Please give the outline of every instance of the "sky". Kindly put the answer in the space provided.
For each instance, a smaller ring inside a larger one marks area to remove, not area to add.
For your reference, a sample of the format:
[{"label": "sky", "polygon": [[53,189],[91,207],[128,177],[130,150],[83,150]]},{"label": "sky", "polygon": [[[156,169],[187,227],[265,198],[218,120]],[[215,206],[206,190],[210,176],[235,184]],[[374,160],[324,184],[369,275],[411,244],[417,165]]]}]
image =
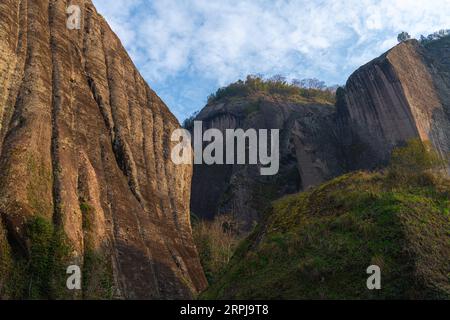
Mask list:
[{"label": "sky", "polygon": [[398,33],[405,30],[417,39],[421,34],[427,35],[441,29],[450,29],[450,0],[234,0],[92,0],[97,8],[118,35],[140,72],[149,84],[165,102],[180,121],[204,107],[208,96],[220,87],[244,78],[249,74],[261,74],[268,77],[278,74],[285,75],[288,79],[317,78],[324,81],[329,85],[344,84],[354,70],[396,45]]}]

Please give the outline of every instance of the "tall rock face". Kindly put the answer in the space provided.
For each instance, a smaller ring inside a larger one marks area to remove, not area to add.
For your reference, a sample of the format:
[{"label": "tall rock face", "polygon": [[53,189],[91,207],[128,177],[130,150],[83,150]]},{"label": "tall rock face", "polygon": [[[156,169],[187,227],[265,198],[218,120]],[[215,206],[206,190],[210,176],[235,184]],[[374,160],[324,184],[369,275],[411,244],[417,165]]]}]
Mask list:
[{"label": "tall rock face", "polygon": [[337,134],[334,129],[335,107],[330,103],[294,96],[285,96],[263,92],[255,92],[242,97],[227,97],[210,102],[194,119],[202,122],[203,132],[212,128],[219,129],[225,138],[227,129],[257,129],[279,129],[280,164],[278,174],[271,176],[262,176],[260,172],[261,165],[194,165],[194,174],[192,188],[191,209],[194,214],[210,219],[217,214],[233,214],[244,232],[252,229],[273,200],[287,194],[295,193],[321,183],[343,172],[340,162],[340,151],[336,140]]},{"label": "tall rock face", "polygon": [[[156,299],[189,298],[207,285],[191,235],[189,204],[192,166],[174,166],[170,158],[170,133],[180,125],[162,101],[147,85],[136,69],[119,40],[95,9],[90,0],[67,1],[55,0],[1,0],[0,5],[0,210],[1,215],[0,236],[0,297],[47,297],[54,294],[42,289],[55,281],[23,277],[25,289],[8,285],[6,281],[14,276],[17,265],[43,265],[34,259],[42,258],[48,268],[56,259],[54,241],[46,242],[42,239],[49,229],[53,235],[64,234],[64,243],[69,247],[67,263],[79,265],[83,271],[83,291],[74,295],[83,298],[102,297]],[[66,26],[68,5],[78,5],[81,9],[81,29],[69,30]],[[49,252],[48,256],[36,257],[37,248],[43,247]]]},{"label": "tall rock face", "polygon": [[384,164],[388,161],[392,148],[409,139],[418,138],[424,141],[431,141],[443,157],[450,152],[450,36],[442,39],[422,45],[414,39],[400,44],[383,55],[357,70],[349,79],[338,102],[338,121],[343,132],[342,140],[353,169],[364,168],[373,168]]},{"label": "tall rock face", "polygon": [[223,99],[208,104],[195,119],[202,121],[205,128],[217,128],[222,131],[228,128],[280,129],[280,173],[270,178],[259,177],[257,166],[220,166],[194,165],[191,208],[195,214],[209,218],[221,213],[232,213],[244,224],[247,231],[257,221],[271,201],[284,195],[307,189],[343,173],[355,170],[380,168],[388,163],[393,148],[417,137],[423,141],[431,141],[441,155],[445,158],[450,152],[450,36],[424,44],[411,40],[400,44],[378,58],[361,67],[351,75],[345,87],[337,90],[335,105],[316,102],[295,101],[292,96],[255,95],[236,99]]}]

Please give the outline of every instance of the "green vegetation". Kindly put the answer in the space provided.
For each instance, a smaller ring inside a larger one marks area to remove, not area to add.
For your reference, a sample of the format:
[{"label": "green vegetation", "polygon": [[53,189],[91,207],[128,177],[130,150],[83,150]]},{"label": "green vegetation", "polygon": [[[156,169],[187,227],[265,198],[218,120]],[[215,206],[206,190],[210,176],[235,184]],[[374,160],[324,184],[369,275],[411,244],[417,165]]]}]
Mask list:
[{"label": "green vegetation", "polygon": [[423,173],[426,172],[438,171],[445,168],[446,162],[433,148],[430,142],[423,142],[417,139],[414,139],[407,142],[406,146],[397,148],[393,151],[390,164],[388,169],[390,178],[404,184],[418,182],[414,180],[423,178]]},{"label": "green vegetation", "polygon": [[92,300],[107,299],[112,299],[114,295],[111,256],[106,252],[109,250],[97,249],[95,248],[92,240],[93,234],[93,216],[95,212],[89,203],[85,201],[80,201],[80,209],[83,215],[83,229],[85,233],[84,242],[84,257],[82,275],[82,282],[83,298]]},{"label": "green vegetation", "polygon": [[193,237],[200,255],[200,259],[209,283],[211,284],[215,283],[228,264],[241,238],[237,231],[238,227],[237,223],[233,217],[229,215],[221,215],[216,217],[213,221],[207,221],[201,220],[194,216],[192,220],[193,222]]},{"label": "green vegetation", "polygon": [[429,44],[437,41],[444,38],[450,38],[450,29],[442,29],[439,31],[435,32],[431,34],[426,37],[423,35],[420,36],[420,41],[423,45],[427,45]]},{"label": "green vegetation", "polygon": [[33,299],[46,298],[57,298],[64,295],[65,287],[65,272],[68,259],[70,252],[65,236],[62,230],[56,230],[52,223],[41,217],[35,217],[30,222],[27,229],[30,246],[30,254],[27,273],[29,274],[29,298]]},{"label": "green vegetation", "polygon": [[110,257],[93,249],[89,247],[85,249],[84,255],[83,276],[83,281],[82,285],[83,291],[83,298],[91,300],[112,299],[114,294],[112,273],[113,275],[111,260],[110,262]]},{"label": "green vegetation", "polygon": [[[19,244],[14,240],[8,241],[6,229],[0,223],[0,299],[62,299],[73,298],[74,293],[67,290],[66,285],[67,276],[66,270],[69,265],[73,264],[72,251],[65,234],[63,230],[47,218],[42,216],[33,216],[26,224],[24,230],[24,244]],[[85,245],[83,269],[83,298],[90,299],[111,299],[113,295],[112,265],[110,256],[106,254],[107,250],[95,250],[92,242],[93,210],[88,203],[84,202],[79,205],[83,213],[83,227],[85,231]]]},{"label": "green vegetation", "polygon": [[44,195],[52,195],[52,175],[51,170],[49,170],[41,160],[37,159],[33,155],[29,155],[27,162],[27,171],[30,175],[29,184],[27,187],[27,196],[29,205],[33,208],[34,211],[39,213],[43,216],[50,217],[53,211],[53,206]]},{"label": "green vegetation", "polygon": [[304,88],[288,82],[284,79],[280,77],[272,79],[264,79],[258,76],[248,76],[245,81],[240,80],[225,87],[218,89],[216,93],[211,95],[208,99],[208,103],[212,103],[225,98],[242,97],[250,96],[251,94],[259,92],[275,95],[290,96],[302,102],[312,102],[328,104],[335,104],[335,95],[332,91],[325,89],[320,89]]},{"label": "green vegetation", "polygon": [[16,251],[14,255],[9,249],[5,250],[2,249],[0,254],[8,254],[7,259],[8,263],[5,269],[1,270],[1,274],[7,277],[2,295],[9,298],[18,299],[59,299],[67,297],[65,273],[65,270],[70,258],[70,249],[63,231],[55,228],[52,223],[45,218],[37,216],[29,221],[26,226],[26,235],[29,249],[26,256],[21,255]]},{"label": "green vegetation", "polygon": [[[275,202],[263,221],[252,235],[240,244],[222,276],[199,298],[206,299],[396,299],[450,299],[450,215],[450,181],[443,178],[439,173],[434,151],[427,145],[412,141],[406,147],[395,150],[391,166],[384,172],[373,173],[359,172],[344,175],[310,191],[286,197]],[[368,266],[376,264],[382,269],[382,290],[369,291],[366,286]]]},{"label": "green vegetation", "polygon": [[12,263],[10,247],[6,236],[6,232],[2,224],[0,222],[0,300],[6,295],[6,287],[9,276],[10,271],[12,268]]}]

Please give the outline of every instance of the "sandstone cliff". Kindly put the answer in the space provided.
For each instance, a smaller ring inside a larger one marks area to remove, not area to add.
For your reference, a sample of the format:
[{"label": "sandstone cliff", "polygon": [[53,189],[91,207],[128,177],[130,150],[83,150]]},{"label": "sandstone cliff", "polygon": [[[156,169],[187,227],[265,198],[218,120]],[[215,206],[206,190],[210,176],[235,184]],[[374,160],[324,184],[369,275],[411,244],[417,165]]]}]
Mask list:
[{"label": "sandstone cliff", "polygon": [[[320,106],[320,112],[305,123],[305,114],[295,120],[298,124],[292,128],[283,122],[295,142],[292,149],[283,147],[284,156],[290,155],[293,163],[297,164],[302,188],[319,182],[343,171],[383,168],[391,158],[392,150],[413,139],[406,147],[397,149],[404,159],[387,170],[349,173],[297,194],[287,196],[272,202],[270,206],[255,208],[257,212],[265,212],[254,232],[241,243],[230,262],[217,280],[200,297],[205,299],[448,299],[450,295],[450,244],[448,240],[450,181],[443,171],[432,172],[431,167],[421,168],[414,162],[424,163],[423,158],[438,154],[446,160],[450,150],[450,36],[424,44],[411,40],[400,44],[356,71],[336,94],[336,108]],[[366,269],[372,265],[379,266],[382,276],[382,290],[368,290]],[[430,141],[438,152],[426,151],[419,156],[411,146],[421,146],[420,141]],[[319,168],[328,168],[329,175],[319,175],[313,170],[318,162],[325,164]],[[275,177],[269,184],[278,191],[277,197],[289,190],[282,190]],[[246,212],[246,207],[230,208],[238,217]],[[208,169],[194,167],[194,180]],[[313,111],[310,106],[296,105],[295,110]],[[278,108],[279,113],[270,115],[268,119],[281,118],[283,108]],[[404,176],[394,174],[399,168],[408,173]],[[221,113],[221,118],[228,119],[232,111]],[[242,184],[249,186],[243,178],[235,177]],[[258,185],[250,185],[250,190],[257,190]],[[193,200],[198,199],[193,185]],[[211,107],[207,106],[198,118]],[[442,161],[436,161],[437,170]]]},{"label": "sandstone cliff", "polygon": [[360,169],[372,169],[386,166],[393,148],[415,138],[425,141],[430,140],[444,159],[450,152],[450,36],[424,44],[411,40],[400,44],[378,58],[361,67],[352,74],[344,88],[338,88],[335,105],[316,101],[296,101],[295,96],[255,94],[237,99],[222,98],[207,105],[195,119],[204,122],[205,127],[223,130],[227,128],[281,129],[280,146],[280,173],[273,177],[264,179],[258,176],[258,169],[253,166],[214,166],[198,165],[194,166],[191,206],[193,212],[201,216],[211,217],[218,213],[232,213],[249,229],[265,210],[270,201],[284,195],[307,189],[342,173]]},{"label": "sandstone cliff", "polygon": [[389,159],[392,148],[412,138],[419,138],[424,141],[431,141],[443,157],[447,156],[450,151],[450,66],[449,62],[450,44],[450,36],[436,41],[422,45],[414,39],[400,44],[383,55],[357,70],[349,79],[342,94],[338,108],[338,122],[345,133],[341,139],[347,152],[352,169],[371,168],[385,164]]},{"label": "sandstone cliff", "polygon": [[192,188],[191,209],[193,213],[202,217],[212,218],[215,214],[233,214],[241,225],[241,230],[248,231],[259,221],[261,216],[273,200],[287,194],[292,194],[316,185],[342,173],[343,169],[340,165],[340,152],[333,127],[335,108],[332,103],[303,97],[296,94],[286,95],[257,91],[242,97],[227,97],[211,102],[196,116],[195,120],[203,122],[204,129],[215,128],[224,133],[226,129],[280,129],[280,170],[275,176],[260,176],[259,165],[195,165]]},{"label": "sandstone cliff", "polygon": [[[0,209],[2,223],[0,227],[0,272],[0,296],[13,297],[47,297],[54,294],[44,289],[51,285],[31,275],[23,276],[25,288],[10,288],[6,280],[13,277],[18,265],[34,265],[36,257],[33,248],[46,248],[45,266],[53,266],[55,249],[52,241],[48,246],[41,243],[46,224],[56,234],[61,231],[70,249],[66,263],[81,265],[84,275],[82,297],[106,297],[152,299],[187,298],[206,287],[206,281],[192,240],[189,213],[190,186],[192,166],[174,166],[170,159],[170,133],[180,125],[161,100],[147,85],[134,66],[118,39],[89,0],[67,1],[45,0],[1,0],[0,5]],[[66,29],[66,10],[69,4],[79,5],[82,12],[81,30]]]}]

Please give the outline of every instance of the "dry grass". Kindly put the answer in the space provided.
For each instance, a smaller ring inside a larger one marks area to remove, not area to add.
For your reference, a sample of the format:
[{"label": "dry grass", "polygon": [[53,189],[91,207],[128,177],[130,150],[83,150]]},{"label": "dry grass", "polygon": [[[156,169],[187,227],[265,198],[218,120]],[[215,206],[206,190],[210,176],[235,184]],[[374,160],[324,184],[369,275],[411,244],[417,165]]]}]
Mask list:
[{"label": "dry grass", "polygon": [[239,230],[237,222],[232,215],[219,215],[212,221],[200,220],[193,222],[193,232],[194,240],[196,244],[205,273],[210,284],[214,283],[220,274],[225,270],[233,255],[236,248],[243,236],[239,234],[237,230]]}]

